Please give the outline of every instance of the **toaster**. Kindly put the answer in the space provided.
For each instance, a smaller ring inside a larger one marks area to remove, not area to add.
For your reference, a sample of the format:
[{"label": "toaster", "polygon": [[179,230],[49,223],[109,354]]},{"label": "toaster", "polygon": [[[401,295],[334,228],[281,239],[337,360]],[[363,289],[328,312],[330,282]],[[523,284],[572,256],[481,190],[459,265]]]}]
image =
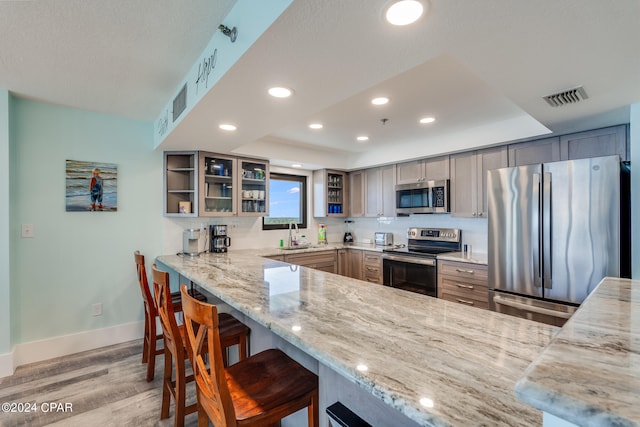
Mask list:
[{"label": "toaster", "polygon": [[393,245],[393,233],[385,232],[375,232],[375,245],[380,246],[386,246]]}]

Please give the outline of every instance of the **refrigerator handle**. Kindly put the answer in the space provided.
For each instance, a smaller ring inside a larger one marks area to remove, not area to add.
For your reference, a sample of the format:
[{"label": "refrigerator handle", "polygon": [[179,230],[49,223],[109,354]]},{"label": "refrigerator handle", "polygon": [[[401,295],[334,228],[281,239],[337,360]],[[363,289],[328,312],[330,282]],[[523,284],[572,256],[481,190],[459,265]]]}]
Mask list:
[{"label": "refrigerator handle", "polygon": [[533,202],[531,214],[532,220],[531,234],[532,250],[532,261],[533,265],[532,268],[534,276],[533,284],[537,287],[541,287],[542,285],[540,266],[540,213],[541,209],[540,192],[540,186],[541,182],[539,173],[533,173],[533,179],[532,198]]},{"label": "refrigerator handle", "polygon": [[545,289],[552,289],[552,244],[551,240],[552,232],[552,221],[551,214],[552,208],[551,204],[552,196],[552,176],[550,172],[544,172],[543,177],[542,218],[542,225],[543,229],[542,240],[542,251],[543,257],[542,261],[543,269],[543,283]]}]

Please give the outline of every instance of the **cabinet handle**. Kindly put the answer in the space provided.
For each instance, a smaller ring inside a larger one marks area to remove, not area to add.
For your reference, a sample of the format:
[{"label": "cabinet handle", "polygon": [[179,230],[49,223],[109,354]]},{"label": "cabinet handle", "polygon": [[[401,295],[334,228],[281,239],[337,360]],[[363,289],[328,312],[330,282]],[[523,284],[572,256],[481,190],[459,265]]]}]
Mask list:
[{"label": "cabinet handle", "polygon": [[462,284],[460,283],[456,283],[456,286],[460,287],[458,288],[463,288],[473,290],[475,286]]},{"label": "cabinet handle", "polygon": [[456,272],[470,274],[474,274],[474,270],[467,270],[456,268]]},{"label": "cabinet handle", "polygon": [[469,305],[474,305],[474,302],[472,301],[465,300],[457,298],[456,299],[457,302]]},{"label": "cabinet handle", "polygon": [[484,213],[480,212],[479,211],[478,216],[482,217],[484,215],[482,214]]},{"label": "cabinet handle", "polygon": [[477,216],[477,213],[473,212],[475,213],[472,213],[472,216],[475,217]]}]

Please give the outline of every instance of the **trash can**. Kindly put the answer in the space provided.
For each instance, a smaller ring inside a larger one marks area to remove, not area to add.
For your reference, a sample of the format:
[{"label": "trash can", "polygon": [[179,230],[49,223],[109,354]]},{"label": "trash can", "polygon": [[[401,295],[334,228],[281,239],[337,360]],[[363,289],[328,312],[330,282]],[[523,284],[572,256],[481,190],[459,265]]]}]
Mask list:
[{"label": "trash can", "polygon": [[373,427],[357,415],[339,401],[326,408],[326,411],[328,415],[330,427]]}]

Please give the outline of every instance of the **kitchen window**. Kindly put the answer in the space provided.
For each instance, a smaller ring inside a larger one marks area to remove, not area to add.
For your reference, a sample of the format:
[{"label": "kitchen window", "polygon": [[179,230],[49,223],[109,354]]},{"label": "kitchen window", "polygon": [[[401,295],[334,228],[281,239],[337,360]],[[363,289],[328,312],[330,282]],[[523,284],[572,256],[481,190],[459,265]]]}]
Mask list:
[{"label": "kitchen window", "polygon": [[269,216],[263,218],[263,230],[288,229],[290,223],[295,223],[300,228],[307,228],[307,177],[303,176],[275,173],[271,173],[269,185]]}]

